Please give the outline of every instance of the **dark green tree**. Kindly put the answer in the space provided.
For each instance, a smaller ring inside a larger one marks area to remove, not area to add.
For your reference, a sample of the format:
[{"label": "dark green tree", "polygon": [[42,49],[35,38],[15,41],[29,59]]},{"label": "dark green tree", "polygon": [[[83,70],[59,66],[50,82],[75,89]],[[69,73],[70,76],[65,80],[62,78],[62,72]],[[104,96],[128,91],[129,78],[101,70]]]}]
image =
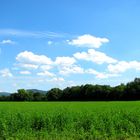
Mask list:
[{"label": "dark green tree", "polygon": [[55,101],[60,100],[60,99],[62,95],[62,90],[58,88],[54,88],[48,91],[46,97],[47,95],[47,100],[50,101]]}]

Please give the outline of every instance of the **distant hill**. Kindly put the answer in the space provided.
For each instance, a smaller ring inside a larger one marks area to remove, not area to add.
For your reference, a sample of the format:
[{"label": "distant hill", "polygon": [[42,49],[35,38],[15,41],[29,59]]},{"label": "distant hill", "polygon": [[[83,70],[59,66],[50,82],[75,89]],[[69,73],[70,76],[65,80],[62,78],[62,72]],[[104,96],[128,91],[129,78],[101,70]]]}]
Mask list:
[{"label": "distant hill", "polygon": [[30,91],[34,93],[38,93],[45,94],[47,93],[47,91],[35,89],[27,89],[26,91],[30,92]]},{"label": "distant hill", "polygon": [[7,92],[0,92],[0,96],[8,96],[12,93]]}]

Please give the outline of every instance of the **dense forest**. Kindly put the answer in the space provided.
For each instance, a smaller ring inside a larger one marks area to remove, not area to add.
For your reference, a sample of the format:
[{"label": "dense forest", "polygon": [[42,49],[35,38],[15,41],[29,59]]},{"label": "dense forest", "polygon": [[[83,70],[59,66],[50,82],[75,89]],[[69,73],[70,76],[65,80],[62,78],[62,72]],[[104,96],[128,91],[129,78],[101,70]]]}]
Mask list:
[{"label": "dense forest", "polygon": [[113,87],[112,87],[108,85],[93,85],[89,84],[78,86],[68,87],[62,90],[58,88],[54,88],[48,91],[44,92],[39,92],[39,90],[36,90],[36,92],[34,92],[31,90],[20,89],[16,92],[18,93],[13,93],[8,96],[3,96],[5,95],[0,96],[0,101],[114,101],[136,100],[140,100],[140,78],[135,78],[135,80],[126,84],[121,84],[117,86]]}]

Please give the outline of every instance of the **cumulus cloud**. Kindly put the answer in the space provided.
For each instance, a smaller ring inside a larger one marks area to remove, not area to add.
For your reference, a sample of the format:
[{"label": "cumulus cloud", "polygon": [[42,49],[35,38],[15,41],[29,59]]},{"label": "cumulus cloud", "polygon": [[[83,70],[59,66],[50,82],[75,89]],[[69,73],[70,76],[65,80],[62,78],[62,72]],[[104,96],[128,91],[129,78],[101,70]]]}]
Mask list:
[{"label": "cumulus cloud", "polygon": [[53,73],[49,72],[49,70],[55,67],[59,72],[59,73],[63,75],[67,75],[73,73],[82,73],[83,69],[75,65],[76,61],[75,58],[71,57],[63,57],[65,56],[60,57],[56,57],[55,61],[53,61],[48,57],[44,55],[39,55],[35,54],[32,52],[25,51],[20,53],[19,53],[16,58],[17,62],[19,63],[16,65],[26,69],[32,70],[36,70],[38,71],[37,74],[39,76],[44,76],[53,77],[56,75]]},{"label": "cumulus cloud", "polygon": [[0,71],[0,75],[3,77],[13,77],[13,75],[8,68],[6,68],[1,70]]},{"label": "cumulus cloud", "polygon": [[[27,70],[38,70],[36,72],[36,73],[38,76],[42,76],[47,77],[45,76],[52,78],[56,78],[57,74],[58,74],[66,76],[72,74],[92,74],[96,76],[94,77],[101,79],[106,78],[119,76],[119,72],[120,73],[124,72],[130,69],[134,69],[135,70],[140,71],[140,62],[136,61],[129,61],[131,62],[123,61],[119,61],[113,58],[106,55],[105,53],[97,51],[93,49],[90,49],[86,52],[78,52],[73,55],[73,57],[64,56],[60,57],[56,57],[55,61],[53,61],[48,57],[44,55],[39,55],[35,54],[32,52],[25,51],[18,54],[16,58],[16,59],[18,62],[18,66],[19,66],[26,69],[26,70],[22,70],[18,73],[23,74],[31,74],[31,72]],[[93,69],[85,69],[80,66],[78,66],[77,61],[77,60],[81,60],[90,61],[99,64],[108,63],[107,70],[106,72],[99,72]],[[6,70],[0,71],[1,76],[6,77],[12,77],[12,75],[9,69],[4,69]],[[55,73],[49,72],[50,68],[51,70],[52,68],[56,68]]]},{"label": "cumulus cloud", "polygon": [[[44,76],[53,77],[56,75],[48,71],[49,70],[53,67],[53,63],[54,63],[50,58],[44,55],[39,55],[32,53],[34,52],[25,51],[23,52],[19,53],[16,58],[17,62],[18,62],[17,66],[21,66],[20,67],[25,69],[28,70],[36,70],[36,74],[39,76]],[[19,73],[21,74],[27,74],[27,71],[23,71],[21,72]]]},{"label": "cumulus cloud", "polygon": [[78,36],[77,38],[70,41],[71,40],[67,40],[68,44],[70,45],[74,45],[80,47],[96,48],[98,48],[105,43],[108,43],[109,41],[110,40],[106,38],[102,38],[96,37],[88,34],[84,34],[86,35]]},{"label": "cumulus cloud", "polygon": [[23,70],[19,73],[22,74],[28,74],[28,73],[27,70],[33,70],[37,70],[36,72],[38,76],[56,77],[56,74],[49,72],[50,69],[55,68],[56,68],[56,70],[60,75],[64,75],[77,74],[93,74],[97,77],[100,78],[104,77],[109,77],[113,76],[108,74],[102,73],[100,73],[92,69],[85,70],[85,69],[80,66],[77,65],[76,63],[77,63],[76,59],[81,60],[91,61],[97,63],[97,64],[108,63],[115,63],[118,61],[114,59],[101,52],[97,51],[96,51],[93,49],[89,49],[88,52],[75,53],[73,56],[75,57],[61,56],[63,57],[56,57],[55,61],[53,61],[48,57],[44,55],[39,55],[35,54],[32,52],[25,51],[18,54],[16,58],[19,64],[17,65],[23,68],[28,69],[26,70]]},{"label": "cumulus cloud", "polygon": [[16,43],[15,42],[11,40],[7,39],[9,40],[2,40],[0,43],[0,44],[4,44],[2,45],[7,44],[8,44],[12,45]]},{"label": "cumulus cloud", "polygon": [[129,61],[131,62],[124,61],[120,61],[116,64],[112,64],[108,65],[108,71],[112,73],[122,73],[130,69],[134,69],[135,70],[140,71],[140,62],[136,61]]},{"label": "cumulus cloud", "polygon": [[21,63],[30,64],[44,65],[42,64],[46,65],[45,64],[47,65],[48,63],[49,65],[53,63],[52,62],[51,59],[44,55],[38,55],[28,51],[24,51],[24,52],[19,53],[16,58],[17,61]]},{"label": "cumulus cloud", "polygon": [[74,57],[77,59],[82,60],[91,61],[98,64],[109,63],[116,63],[117,61],[117,60],[113,58],[108,56],[104,53],[102,52],[96,51],[93,49],[89,49],[88,52],[79,52],[74,54]]},{"label": "cumulus cloud", "polygon": [[79,66],[78,66],[75,64],[76,62],[75,58],[71,57],[56,57],[56,59],[54,63],[58,69],[59,70],[59,74],[63,75],[76,74],[80,74],[84,73],[84,69]]}]

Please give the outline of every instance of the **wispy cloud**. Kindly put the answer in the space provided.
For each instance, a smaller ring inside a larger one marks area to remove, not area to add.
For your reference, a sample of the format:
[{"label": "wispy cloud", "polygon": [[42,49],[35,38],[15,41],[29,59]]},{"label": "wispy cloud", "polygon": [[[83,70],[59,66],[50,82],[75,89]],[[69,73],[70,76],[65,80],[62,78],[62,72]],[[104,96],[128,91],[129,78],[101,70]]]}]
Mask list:
[{"label": "wispy cloud", "polygon": [[53,77],[55,76],[55,74],[48,71],[45,71],[37,73],[38,76],[42,76]]},{"label": "wispy cloud", "polygon": [[7,68],[0,70],[0,76],[5,77],[13,77],[13,76],[9,69]]},{"label": "wispy cloud", "polygon": [[29,71],[20,71],[20,74],[27,75],[31,74],[31,72]]},{"label": "wispy cloud", "polygon": [[121,75],[113,73],[105,72],[99,72],[94,69],[88,68],[90,69],[86,69],[85,72],[85,73],[93,75],[96,75],[94,76],[98,79],[106,79],[112,77],[117,77]]},{"label": "wispy cloud", "polygon": [[65,37],[66,34],[64,33],[59,33],[47,31],[28,31],[24,30],[10,29],[0,29],[0,35],[3,36],[12,36],[23,37],[27,37],[42,38],[61,38]]}]

